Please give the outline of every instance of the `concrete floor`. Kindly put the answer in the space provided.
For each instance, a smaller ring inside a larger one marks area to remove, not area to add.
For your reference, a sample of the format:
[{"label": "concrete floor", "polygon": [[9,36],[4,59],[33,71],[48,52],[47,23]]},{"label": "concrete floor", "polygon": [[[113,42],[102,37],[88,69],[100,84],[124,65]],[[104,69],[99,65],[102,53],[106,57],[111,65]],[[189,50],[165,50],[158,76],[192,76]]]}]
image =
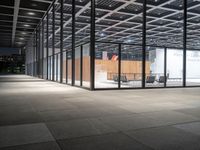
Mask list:
[{"label": "concrete floor", "polygon": [[12,75],[8,76],[0,76],[0,150],[200,150],[200,88],[170,89],[155,89],[137,90],[93,91],[93,92],[69,86],[22,75]]}]

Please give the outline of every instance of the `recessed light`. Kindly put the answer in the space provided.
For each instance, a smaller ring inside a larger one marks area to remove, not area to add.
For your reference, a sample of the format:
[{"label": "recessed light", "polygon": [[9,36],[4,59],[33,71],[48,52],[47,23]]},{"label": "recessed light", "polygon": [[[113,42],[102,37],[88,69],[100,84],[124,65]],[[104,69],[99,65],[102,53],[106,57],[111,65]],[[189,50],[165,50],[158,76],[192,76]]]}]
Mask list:
[{"label": "recessed light", "polygon": [[21,37],[21,38],[18,39],[23,40],[25,39]]},{"label": "recessed light", "polygon": [[26,14],[31,15],[35,15],[35,13],[33,12],[29,12]]},{"label": "recessed light", "polygon": [[112,7],[112,5],[109,5],[109,7]]},{"label": "recessed light", "polygon": [[23,26],[28,27],[31,25],[26,24]]},{"label": "recessed light", "polygon": [[102,37],[106,35],[102,32],[100,35]]},{"label": "recessed light", "polygon": [[23,35],[27,34],[25,33],[27,32],[22,32]]}]

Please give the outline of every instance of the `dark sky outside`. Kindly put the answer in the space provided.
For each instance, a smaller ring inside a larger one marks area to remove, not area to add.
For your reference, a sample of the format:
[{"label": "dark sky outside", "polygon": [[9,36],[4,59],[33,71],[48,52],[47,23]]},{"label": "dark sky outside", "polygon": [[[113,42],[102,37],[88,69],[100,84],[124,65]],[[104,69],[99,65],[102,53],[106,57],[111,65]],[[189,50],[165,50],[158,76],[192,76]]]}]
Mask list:
[{"label": "dark sky outside", "polygon": [[4,56],[7,55],[5,56],[15,54],[19,54],[19,52],[20,52],[18,48],[0,48],[0,56]]}]

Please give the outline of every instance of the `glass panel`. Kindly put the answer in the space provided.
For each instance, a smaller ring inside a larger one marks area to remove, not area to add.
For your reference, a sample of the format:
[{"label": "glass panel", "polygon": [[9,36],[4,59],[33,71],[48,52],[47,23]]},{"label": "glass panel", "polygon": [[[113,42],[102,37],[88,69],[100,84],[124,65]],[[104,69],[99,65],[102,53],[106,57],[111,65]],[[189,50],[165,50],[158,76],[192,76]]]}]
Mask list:
[{"label": "glass panel", "polygon": [[167,86],[182,86],[183,82],[183,50],[181,49],[182,50],[176,49],[167,49]]},{"label": "glass panel", "polygon": [[80,48],[82,47],[78,46],[80,47],[76,47],[75,50],[75,85],[81,86],[80,85]]},{"label": "glass panel", "polygon": [[[182,70],[183,54],[182,56],[183,50],[183,0],[173,0],[169,2],[168,0],[156,0],[158,1],[151,0],[147,0],[147,8],[146,41],[147,46],[146,49],[147,53],[146,54],[146,87],[163,87],[164,83],[162,82],[167,78],[167,86],[182,86]],[[163,52],[164,47],[168,47],[167,62],[167,77],[163,75],[164,71],[164,50]],[[180,65],[174,65],[174,62],[176,62]]]},{"label": "glass panel", "polygon": [[95,50],[95,88],[117,88],[118,86],[118,79],[117,81],[118,75],[118,50],[119,46],[118,44],[96,43]]},{"label": "glass panel", "polygon": [[82,54],[83,52],[82,65],[82,81],[83,79],[82,84],[84,87],[90,87],[90,46],[89,44],[85,44],[84,46],[83,44],[83,50]]},{"label": "glass panel", "polygon": [[187,67],[186,74],[186,82],[187,86],[191,86],[200,85],[200,68],[199,70],[200,64],[200,51],[198,50],[187,50],[186,69]]},{"label": "glass panel", "polygon": [[[101,88],[118,87],[118,79],[119,81],[118,72],[118,49],[119,45],[115,45],[114,43],[127,43],[127,45],[123,45],[121,47],[122,54],[121,68],[121,88],[134,87],[141,87],[141,75],[142,67],[141,63],[142,43],[142,39],[143,5],[143,0],[131,1],[125,1],[111,0],[107,2],[100,0],[96,0],[96,8],[97,8],[95,12],[96,16],[96,22],[95,29],[96,33],[95,41],[105,42],[109,44],[103,44],[97,43],[95,49],[96,54],[95,71],[95,88]],[[128,45],[129,44],[134,44],[135,46]],[[112,60],[115,59],[115,61]]]},{"label": "glass panel", "polygon": [[[81,0],[75,0],[75,10],[76,14],[75,23],[75,47],[79,47],[75,49],[75,84],[79,86],[80,86],[80,73],[81,69],[80,65],[80,47],[82,46],[84,47],[83,45],[90,42],[90,24],[91,10],[90,5],[91,7],[91,1],[89,0],[79,1]],[[86,87],[89,87],[89,80],[90,76],[88,76],[90,69],[90,64],[88,65],[90,57],[89,55],[85,56],[82,57],[85,57],[81,60],[83,60],[82,68],[83,66],[82,75],[83,79],[83,83],[82,85]],[[87,52],[85,53],[86,55],[89,51],[89,47],[85,46],[85,50],[83,48],[83,52]],[[85,66],[86,65],[88,66]],[[87,70],[84,70],[85,69]]]},{"label": "glass panel", "polygon": [[75,4],[76,6],[75,10],[76,14],[75,23],[75,45],[77,46],[90,42],[90,14],[91,10],[90,8],[91,4],[91,0],[75,0]]},{"label": "glass panel", "polygon": [[127,45],[122,45],[121,48],[121,88],[134,87],[141,87],[142,85],[142,48],[141,46]]},{"label": "glass panel", "polygon": [[54,27],[55,33],[54,41],[55,53],[55,69],[54,67],[55,73],[55,79],[56,81],[60,81],[60,73],[59,75],[60,67],[60,54],[58,57],[58,53],[60,53],[60,19],[61,13],[60,15],[61,10],[60,8],[61,4],[60,6],[60,1],[57,1],[59,2],[55,4],[55,29]]},{"label": "glass panel", "polygon": [[67,54],[67,58],[68,64],[67,62],[68,66],[67,69],[68,69],[67,73],[68,71],[68,82],[66,83],[71,84],[72,78],[71,79],[72,73],[72,64],[71,51],[68,51]]},{"label": "glass panel", "polygon": [[48,79],[51,80],[51,67],[52,61],[52,57],[49,56],[48,59]]},{"label": "glass panel", "polygon": [[50,75],[49,74],[49,79],[52,80],[52,60],[53,62],[52,57],[52,43],[53,45],[52,40],[52,36],[51,38],[52,34],[52,12],[51,10],[48,14],[48,32],[49,30],[48,35],[48,53],[50,57],[51,55],[51,58],[50,63],[51,61],[50,66],[47,67],[49,67]]},{"label": "glass panel", "polygon": [[57,81],[57,68],[58,70],[57,66],[57,62],[58,64],[57,59],[57,55],[54,55],[54,80]]},{"label": "glass panel", "polygon": [[62,77],[63,75],[63,83],[66,83],[66,51],[64,51],[63,54],[63,70],[62,75],[63,73]]},{"label": "glass panel", "polygon": [[146,87],[164,87],[165,80],[164,69],[164,49],[162,48],[151,47],[147,47],[146,52],[146,79],[145,81]]},{"label": "glass panel", "polygon": [[58,53],[57,56],[57,81],[60,82],[60,53]]},{"label": "glass panel", "polygon": [[72,48],[72,1],[66,0],[64,0],[64,4],[63,23],[63,48],[65,52],[63,54],[63,82],[65,79],[65,84],[66,82],[66,75],[67,77],[67,83],[71,84],[71,60],[67,60],[70,59],[71,59],[71,52],[69,52]]},{"label": "glass panel", "polygon": [[186,85],[189,86],[193,86],[200,85],[200,68],[199,70],[200,64],[200,37],[199,39],[200,31],[200,18],[199,20],[200,14],[200,8],[199,10],[200,1],[194,0],[188,0],[187,3],[188,10],[187,15],[187,46],[186,71]]}]

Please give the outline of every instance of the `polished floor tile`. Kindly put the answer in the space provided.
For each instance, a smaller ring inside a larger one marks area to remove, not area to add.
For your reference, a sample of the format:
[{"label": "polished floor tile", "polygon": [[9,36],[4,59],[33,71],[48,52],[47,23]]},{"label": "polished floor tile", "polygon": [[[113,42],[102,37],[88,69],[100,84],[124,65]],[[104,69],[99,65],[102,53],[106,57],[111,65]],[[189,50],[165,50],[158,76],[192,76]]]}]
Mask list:
[{"label": "polished floor tile", "polygon": [[143,129],[136,131],[127,131],[126,134],[140,142],[156,150],[199,150],[200,148],[200,136],[197,136],[179,129],[172,127],[167,126],[165,127],[153,128],[147,129]]},{"label": "polished floor tile", "polygon": [[75,119],[77,120],[65,121],[47,123],[47,126],[52,133],[53,135],[56,139],[65,139],[81,137],[85,136],[98,135],[112,132],[116,132],[116,130],[98,120],[99,119]]},{"label": "polished floor tile", "polygon": [[75,139],[69,140],[63,140],[59,141],[61,148],[65,150],[151,150],[150,148],[142,144],[137,142],[136,140],[132,139],[125,135],[121,133],[111,133],[113,134],[109,134],[97,136],[93,136]]},{"label": "polished floor tile", "polygon": [[0,127],[0,147],[5,147],[19,145],[34,143],[37,143],[50,141],[54,141],[54,139],[53,137],[44,123],[38,123],[36,124],[27,124],[23,125],[7,126]]}]

